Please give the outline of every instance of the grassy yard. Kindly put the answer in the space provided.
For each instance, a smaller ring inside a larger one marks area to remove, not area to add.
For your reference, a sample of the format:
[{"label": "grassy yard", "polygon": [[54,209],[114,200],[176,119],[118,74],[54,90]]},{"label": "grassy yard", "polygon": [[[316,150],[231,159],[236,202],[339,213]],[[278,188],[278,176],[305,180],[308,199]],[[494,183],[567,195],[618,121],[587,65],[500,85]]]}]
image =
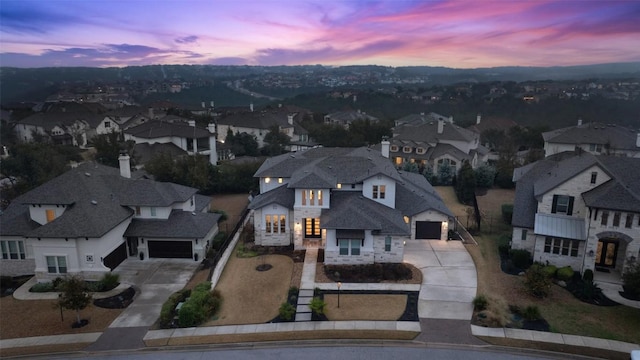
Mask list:
[{"label": "grassy yard", "polygon": [[[482,234],[475,236],[478,245],[465,245],[475,261],[478,275],[478,294],[486,295],[494,306],[495,322],[504,321],[508,313],[508,305],[516,305],[522,308],[531,305],[537,306],[544,318],[548,321],[553,332],[602,338],[634,343],[640,343],[640,310],[622,305],[610,307],[598,306],[585,303],[575,298],[571,293],[557,285],[553,285],[549,296],[543,299],[535,298],[527,293],[521,277],[507,274],[501,271],[498,250],[498,239],[501,234],[511,235],[511,227],[501,222],[500,208],[503,203],[513,203],[513,190],[490,190],[486,195],[478,197],[479,206],[482,212],[492,217],[494,221],[490,228],[484,224]],[[447,204],[454,203],[454,208],[459,205],[451,187],[437,189]]]}]

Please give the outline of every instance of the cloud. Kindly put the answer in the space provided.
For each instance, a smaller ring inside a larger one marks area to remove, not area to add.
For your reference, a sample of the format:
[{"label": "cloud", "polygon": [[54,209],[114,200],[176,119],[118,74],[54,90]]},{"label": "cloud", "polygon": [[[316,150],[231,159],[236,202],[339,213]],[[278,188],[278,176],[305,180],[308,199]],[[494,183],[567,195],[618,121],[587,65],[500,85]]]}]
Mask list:
[{"label": "cloud", "polygon": [[207,61],[208,64],[213,65],[246,65],[250,62],[245,58],[241,57],[219,57],[221,58],[217,58]]},{"label": "cloud", "polygon": [[1,32],[14,33],[45,34],[49,32],[53,29],[71,24],[84,23],[82,19],[71,15],[47,11],[39,7],[27,7],[15,2],[3,2],[0,8],[0,22],[2,25]]},{"label": "cloud", "polygon": [[188,44],[197,42],[198,38],[198,36],[192,35],[190,36],[176,38],[174,41],[177,43],[182,44]]}]

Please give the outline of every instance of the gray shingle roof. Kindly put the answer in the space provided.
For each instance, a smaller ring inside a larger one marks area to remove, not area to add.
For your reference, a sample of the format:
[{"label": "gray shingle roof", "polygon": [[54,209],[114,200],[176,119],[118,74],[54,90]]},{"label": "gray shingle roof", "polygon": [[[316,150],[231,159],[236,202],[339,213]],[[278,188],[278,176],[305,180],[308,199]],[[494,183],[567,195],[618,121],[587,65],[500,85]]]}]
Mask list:
[{"label": "gray shingle roof", "polygon": [[156,120],[152,120],[124,130],[124,133],[140,138],[145,138],[150,139],[164,137],[178,137],[194,139],[195,138],[208,138],[213,135],[208,130],[195,126],[190,126],[184,123]]},{"label": "gray shingle roof", "polygon": [[283,185],[264,193],[257,195],[249,205],[249,209],[257,209],[273,203],[281,205],[289,209],[293,208],[295,200],[295,190],[289,188],[285,185]]},{"label": "gray shingle roof", "polygon": [[413,216],[428,210],[432,210],[437,211],[448,216],[453,217],[453,213],[448,209],[439,195],[423,175],[405,172],[400,172],[404,182],[396,184],[396,208],[400,210],[404,215]]},{"label": "gray shingle roof", "polygon": [[139,219],[133,219],[125,232],[124,236],[129,236],[163,238],[204,238],[218,221],[221,215],[215,213],[189,212],[178,210],[173,210],[167,220]]},{"label": "gray shingle roof", "polygon": [[541,196],[550,190],[563,183],[590,167],[597,164],[595,156],[588,153],[581,153],[583,154],[571,158],[556,162],[553,163],[557,166],[549,167],[545,176],[539,178],[534,185],[534,196],[537,198]]},{"label": "gray shingle roof", "polygon": [[397,235],[410,235],[409,225],[404,222],[402,213],[398,210],[388,207],[366,198],[357,192],[346,192],[334,192],[331,196],[331,209],[323,209],[320,221],[322,227],[329,229],[372,230],[378,231],[382,234]]},{"label": "gray shingle roof", "polygon": [[636,147],[637,131],[618,125],[609,125],[598,123],[586,123],[582,125],[568,127],[543,133],[543,138],[545,142],[566,144],[599,144],[604,145],[608,143],[616,150],[640,150]]},{"label": "gray shingle roof", "polygon": [[[273,126],[278,126],[284,128],[294,127],[294,131],[298,134],[304,128],[297,123],[301,116],[299,113],[291,113],[280,110],[273,109],[251,112],[245,112],[233,114],[225,117],[218,120],[218,124],[240,127],[266,130]],[[288,116],[293,116],[293,125],[288,123]],[[303,133],[307,133],[305,129]]]},{"label": "gray shingle roof", "polygon": [[446,140],[470,142],[474,141],[479,138],[479,135],[471,131],[445,121],[442,134],[438,134],[438,124],[437,120],[432,122],[416,125],[407,124],[396,127],[393,131],[394,134],[393,139],[400,140],[405,140],[416,141],[422,143],[434,144],[439,142],[439,140]]}]

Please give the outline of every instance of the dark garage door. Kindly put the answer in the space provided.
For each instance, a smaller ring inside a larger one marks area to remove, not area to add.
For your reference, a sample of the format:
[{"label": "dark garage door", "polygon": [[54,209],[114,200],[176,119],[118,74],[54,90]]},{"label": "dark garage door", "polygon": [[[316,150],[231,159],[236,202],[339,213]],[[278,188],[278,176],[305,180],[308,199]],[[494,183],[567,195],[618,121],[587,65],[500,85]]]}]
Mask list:
[{"label": "dark garage door", "polygon": [[149,255],[150,258],[192,258],[192,245],[190,241],[148,241]]},{"label": "dark garage door", "polygon": [[441,239],[441,222],[421,221],[416,221],[416,239]]}]

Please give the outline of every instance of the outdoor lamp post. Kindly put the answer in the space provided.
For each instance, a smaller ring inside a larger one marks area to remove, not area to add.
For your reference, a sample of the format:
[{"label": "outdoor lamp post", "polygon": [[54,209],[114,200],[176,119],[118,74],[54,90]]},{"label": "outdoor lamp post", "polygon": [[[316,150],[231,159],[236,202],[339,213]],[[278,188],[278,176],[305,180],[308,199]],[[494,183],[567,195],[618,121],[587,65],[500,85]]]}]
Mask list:
[{"label": "outdoor lamp post", "polygon": [[338,295],[337,304],[337,308],[340,308],[340,289],[342,285],[342,283],[341,282],[337,282]]}]

